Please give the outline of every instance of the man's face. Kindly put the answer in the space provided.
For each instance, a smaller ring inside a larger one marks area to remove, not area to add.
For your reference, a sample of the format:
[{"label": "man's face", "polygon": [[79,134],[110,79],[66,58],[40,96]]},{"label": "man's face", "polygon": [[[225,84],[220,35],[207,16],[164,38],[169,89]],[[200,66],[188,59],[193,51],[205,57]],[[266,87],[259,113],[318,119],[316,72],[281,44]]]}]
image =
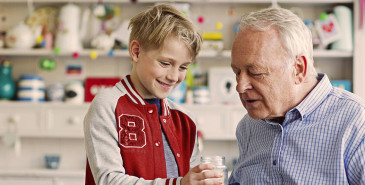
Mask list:
[{"label": "man's face", "polygon": [[237,85],[236,89],[240,96],[241,101],[243,105],[247,110],[249,115],[255,119],[272,119],[284,117],[286,112],[295,106],[295,96],[294,89],[295,83],[294,78],[295,74],[292,65],[288,66],[286,62],[285,52],[276,29],[272,28],[266,31],[254,31],[246,29],[239,32],[233,44],[232,51],[232,58],[231,67],[236,75]]}]

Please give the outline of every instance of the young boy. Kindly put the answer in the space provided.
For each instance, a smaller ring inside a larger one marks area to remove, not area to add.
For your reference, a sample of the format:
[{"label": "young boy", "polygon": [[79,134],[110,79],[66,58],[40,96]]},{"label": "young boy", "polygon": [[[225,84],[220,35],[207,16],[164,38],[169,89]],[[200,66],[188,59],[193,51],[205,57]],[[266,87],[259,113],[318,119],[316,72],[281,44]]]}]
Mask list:
[{"label": "young boy", "polygon": [[110,184],[127,185],[138,184],[143,185],[162,184],[179,184],[183,185],[198,184],[222,184],[221,180],[203,181],[207,178],[219,178],[223,175],[212,171],[201,171],[214,169],[213,165],[199,164],[200,155],[198,148],[196,125],[189,114],[167,98],[170,92],[184,79],[188,66],[193,63],[200,49],[202,41],[201,37],[192,23],[183,13],[169,5],[159,5],[145,11],[132,18],[129,26],[131,30],[129,50],[133,63],[132,71],[113,87],[100,92],[94,99],[84,120],[84,127],[87,158],[86,185],[97,184]]}]

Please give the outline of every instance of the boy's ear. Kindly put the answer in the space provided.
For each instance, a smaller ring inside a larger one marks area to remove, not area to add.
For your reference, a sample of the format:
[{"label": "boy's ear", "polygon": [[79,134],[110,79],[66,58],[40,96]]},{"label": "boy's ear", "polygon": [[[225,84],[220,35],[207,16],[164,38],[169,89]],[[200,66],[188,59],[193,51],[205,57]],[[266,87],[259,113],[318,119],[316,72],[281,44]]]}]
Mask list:
[{"label": "boy's ear", "polygon": [[304,56],[298,56],[295,61],[294,68],[294,74],[295,84],[299,84],[303,82],[306,78],[307,74],[307,70],[308,66],[306,57]]},{"label": "boy's ear", "polygon": [[133,61],[136,62],[138,59],[141,48],[141,46],[138,40],[133,40],[133,42],[132,40],[130,44],[129,51],[130,55]]}]

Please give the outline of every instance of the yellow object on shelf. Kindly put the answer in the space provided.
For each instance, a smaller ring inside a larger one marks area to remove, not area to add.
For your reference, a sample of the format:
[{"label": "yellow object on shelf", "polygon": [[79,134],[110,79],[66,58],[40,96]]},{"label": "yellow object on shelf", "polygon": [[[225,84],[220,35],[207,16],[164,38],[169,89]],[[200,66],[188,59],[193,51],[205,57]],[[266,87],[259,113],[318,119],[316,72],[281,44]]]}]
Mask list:
[{"label": "yellow object on shelf", "polygon": [[203,40],[222,40],[223,38],[223,34],[220,32],[204,32],[202,36],[203,38]]},{"label": "yellow object on shelf", "polygon": [[223,27],[223,23],[221,22],[217,22],[216,24],[216,28],[219,30],[221,30]]}]

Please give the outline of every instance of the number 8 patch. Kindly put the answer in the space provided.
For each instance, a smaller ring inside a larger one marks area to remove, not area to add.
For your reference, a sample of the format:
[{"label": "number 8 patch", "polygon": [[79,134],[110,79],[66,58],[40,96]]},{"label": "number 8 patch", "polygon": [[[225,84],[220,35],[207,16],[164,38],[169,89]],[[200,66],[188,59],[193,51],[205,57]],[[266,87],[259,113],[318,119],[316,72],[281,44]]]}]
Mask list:
[{"label": "number 8 patch", "polygon": [[146,135],[144,130],[145,128],[144,121],[140,116],[122,114],[119,118],[119,129],[120,127],[119,136],[119,144],[124,147],[127,148],[143,148],[146,144]]}]

